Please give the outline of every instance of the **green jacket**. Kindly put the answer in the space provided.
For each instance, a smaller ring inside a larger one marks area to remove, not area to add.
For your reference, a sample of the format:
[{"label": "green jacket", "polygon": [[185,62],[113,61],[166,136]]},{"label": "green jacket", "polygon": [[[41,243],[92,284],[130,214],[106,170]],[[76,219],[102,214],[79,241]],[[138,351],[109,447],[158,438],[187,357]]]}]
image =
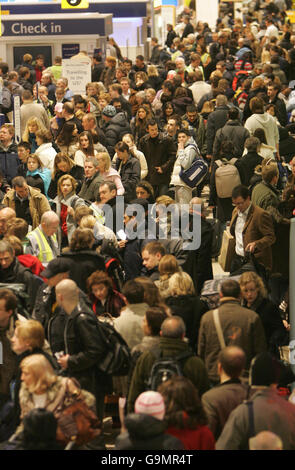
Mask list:
[{"label": "green jacket", "polygon": [[[132,412],[134,409],[134,404],[137,398],[142,392],[146,391],[146,382],[149,378],[152,367],[156,359],[152,352],[148,351],[139,356],[132,378],[128,398],[128,412]],[[203,362],[198,356],[193,356],[186,359],[183,368],[183,373],[195,386],[198,390],[200,396],[209,389],[209,382],[208,375]],[[173,357],[189,349],[189,347],[187,343],[180,339],[161,337],[159,344],[160,349],[163,353],[163,357]]]},{"label": "green jacket", "polygon": [[270,184],[263,182],[259,183],[254,187],[251,198],[252,202],[266,211],[273,217],[274,221],[278,223],[282,223],[287,222],[278,210],[278,206],[281,201],[280,198],[279,191],[275,187]]}]

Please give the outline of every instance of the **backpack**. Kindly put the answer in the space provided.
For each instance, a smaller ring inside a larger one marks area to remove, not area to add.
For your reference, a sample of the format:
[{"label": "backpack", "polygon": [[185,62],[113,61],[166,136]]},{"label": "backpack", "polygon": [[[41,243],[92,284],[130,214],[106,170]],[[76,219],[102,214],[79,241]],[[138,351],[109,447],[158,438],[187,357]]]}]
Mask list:
[{"label": "backpack", "polygon": [[156,360],[153,365],[151,371],[150,375],[146,383],[146,390],[157,391],[158,387],[163,383],[170,379],[174,376],[183,376],[183,369],[184,361],[189,358],[193,356],[193,352],[190,350],[185,351],[174,357],[162,357],[162,351],[158,350],[152,353],[156,356]]},{"label": "backpack", "polygon": [[121,335],[116,330],[110,321],[103,319],[103,317],[98,317],[99,327],[99,333],[100,339],[104,342],[108,352],[105,356],[97,365],[98,371],[111,376],[124,376],[128,374],[131,363],[131,355],[129,347]]},{"label": "backpack", "polygon": [[21,283],[0,283],[0,289],[4,289],[3,288],[11,290],[16,297],[17,299],[17,312],[24,317],[28,319],[32,318],[31,317],[28,306],[29,300],[29,296],[27,292],[26,293],[26,288],[25,284]]},{"label": "backpack", "polygon": [[215,181],[217,196],[220,198],[228,198],[232,196],[232,192],[235,187],[241,184],[241,181],[238,169],[235,165],[237,158],[233,158],[229,161],[225,159],[221,160],[216,160],[215,162],[218,167],[215,173]]},{"label": "backpack", "polygon": [[104,239],[102,242],[101,247],[100,255],[103,256],[105,263],[105,268],[108,275],[112,279],[114,288],[116,290],[120,293],[125,282],[125,277],[124,264],[119,252],[114,245],[112,241]]}]

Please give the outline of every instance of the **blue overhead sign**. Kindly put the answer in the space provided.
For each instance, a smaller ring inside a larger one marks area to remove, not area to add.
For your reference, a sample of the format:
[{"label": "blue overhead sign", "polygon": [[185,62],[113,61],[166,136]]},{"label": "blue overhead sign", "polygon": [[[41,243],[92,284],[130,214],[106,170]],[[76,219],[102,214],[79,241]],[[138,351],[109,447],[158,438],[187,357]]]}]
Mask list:
[{"label": "blue overhead sign", "polygon": [[108,18],[100,18],[92,19],[94,18],[72,19],[55,19],[45,20],[47,19],[33,20],[28,19],[20,20],[10,20],[8,15],[6,18],[2,17],[2,37],[12,37],[35,36],[45,36],[52,35],[50,36],[69,35],[89,35],[94,34],[102,36],[106,36],[112,33],[112,20],[111,16]]}]

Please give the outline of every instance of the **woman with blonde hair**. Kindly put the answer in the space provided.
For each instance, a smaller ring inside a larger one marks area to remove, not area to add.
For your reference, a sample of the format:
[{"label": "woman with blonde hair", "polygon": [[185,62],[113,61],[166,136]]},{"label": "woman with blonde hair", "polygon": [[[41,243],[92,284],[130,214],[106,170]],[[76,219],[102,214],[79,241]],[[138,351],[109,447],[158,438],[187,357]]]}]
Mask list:
[{"label": "woman with blonde hair", "polygon": [[27,165],[26,180],[29,186],[40,189],[41,193],[45,195],[49,199],[48,195],[48,191],[51,180],[51,171],[43,166],[41,159],[39,158],[37,154],[30,154],[27,160]]},{"label": "woman with blonde hair", "polygon": [[85,177],[84,172],[84,168],[76,164],[70,156],[63,152],[58,152],[55,157],[53,168],[50,185],[48,190],[48,194],[51,199],[54,199],[57,195],[57,190],[58,180],[63,176],[67,174],[71,176],[75,179],[77,183],[77,187],[76,192],[79,193]]},{"label": "woman with blonde hair", "polygon": [[97,159],[99,163],[98,167],[100,174],[102,177],[104,181],[109,181],[113,182],[116,186],[117,190],[117,194],[118,196],[123,195],[125,191],[119,174],[115,169],[111,167],[111,160],[109,154],[105,152],[101,152],[97,154]]},{"label": "woman with blonde hair", "polygon": [[39,321],[33,320],[27,320],[23,321],[17,320],[15,324],[15,328],[14,333],[11,339],[11,349],[17,356],[17,368],[13,379],[14,389],[14,406],[15,426],[19,425],[20,414],[19,393],[21,386],[21,370],[20,365],[23,359],[36,355],[42,355],[50,364],[54,371],[58,369],[57,363],[51,355],[48,344],[45,340],[45,332],[43,327]]},{"label": "woman with blonde hair", "polygon": [[134,89],[137,91],[142,91],[148,88],[149,87],[148,80],[148,74],[143,71],[139,71],[135,73],[135,84]]},{"label": "woman with blonde hair", "polygon": [[[21,415],[21,422],[14,435],[10,440],[11,441],[18,438],[23,430],[23,418],[32,410],[36,408],[42,408],[52,412],[58,421],[61,416],[62,409],[78,399],[81,398],[92,411],[95,412],[95,397],[90,393],[81,389],[77,381],[73,379],[56,375],[49,361],[42,354],[34,354],[22,360],[20,366],[22,383],[19,396]],[[57,440],[61,439],[61,431],[58,427],[57,434]]]},{"label": "woman with blonde hair", "polygon": [[168,297],[170,295],[169,286],[169,281],[172,275],[176,273],[182,271],[174,255],[168,254],[162,257],[159,263],[158,269],[160,274],[160,279],[155,281],[154,281],[159,290],[161,296],[164,298]]},{"label": "woman with blonde hair", "polygon": [[157,91],[161,89],[162,80],[159,75],[158,69],[157,69],[156,65],[148,65],[147,73],[148,77],[148,79],[147,83],[148,87],[152,88],[156,91]]},{"label": "woman with blonde hair", "polygon": [[281,319],[280,311],[276,305],[267,297],[267,291],[261,278],[254,272],[249,271],[242,274],[239,281],[242,295],[242,306],[250,309],[256,312],[259,316],[263,325],[268,348],[273,353],[277,353],[277,347],[279,344],[283,344],[286,336],[286,329],[289,327],[286,321]]},{"label": "woman with blonde hair", "polygon": [[74,219],[75,209],[80,206],[85,205],[85,201],[76,194],[77,183],[75,179],[69,174],[65,174],[58,180],[57,187],[57,195],[53,201],[56,205],[55,211],[60,218],[61,242],[61,246],[65,248],[69,244],[74,231],[76,227]]},{"label": "woman with blonde hair", "polygon": [[31,153],[35,153],[36,149],[37,149],[38,145],[36,141],[36,133],[40,130],[45,131],[46,129],[43,124],[39,119],[35,117],[30,117],[26,123],[25,129],[22,136],[22,141],[24,142],[28,142],[31,146]]},{"label": "woman with blonde hair", "polygon": [[185,272],[180,271],[173,274],[169,279],[168,289],[170,294],[165,300],[166,305],[170,308],[172,314],[179,316],[183,319],[186,327],[186,334],[190,345],[193,351],[196,351],[200,323],[202,315],[209,310],[207,303],[199,299],[195,292],[195,288],[191,277]]}]

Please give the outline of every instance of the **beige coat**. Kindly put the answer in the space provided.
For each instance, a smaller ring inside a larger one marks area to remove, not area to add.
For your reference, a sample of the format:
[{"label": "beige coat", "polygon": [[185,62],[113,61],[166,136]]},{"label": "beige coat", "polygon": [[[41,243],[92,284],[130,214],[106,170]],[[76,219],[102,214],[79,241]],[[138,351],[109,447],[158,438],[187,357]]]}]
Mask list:
[{"label": "beige coat", "polygon": [[[41,218],[44,212],[51,210],[49,203],[46,197],[41,193],[39,189],[33,188],[29,186],[30,198],[29,206],[32,219],[32,226],[33,230],[39,226],[41,221]],[[15,210],[15,190],[11,188],[5,195],[3,200],[3,204]]]}]

